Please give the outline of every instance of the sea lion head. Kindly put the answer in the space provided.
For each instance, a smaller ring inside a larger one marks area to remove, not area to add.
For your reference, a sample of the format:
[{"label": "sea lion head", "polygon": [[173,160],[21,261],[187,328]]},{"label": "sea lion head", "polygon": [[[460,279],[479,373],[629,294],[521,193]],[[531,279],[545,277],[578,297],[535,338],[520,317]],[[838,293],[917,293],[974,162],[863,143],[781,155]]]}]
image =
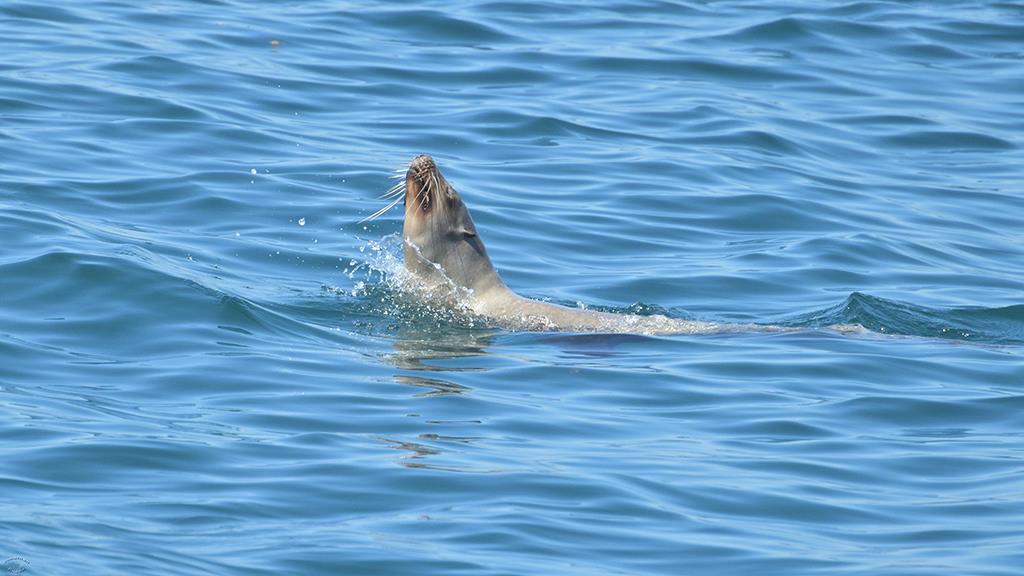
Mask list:
[{"label": "sea lion head", "polygon": [[403,231],[405,268],[430,286],[445,286],[457,290],[467,289],[479,294],[502,284],[489,258],[468,210],[459,194],[447,181],[429,155],[420,155],[412,160],[405,176],[405,213]]}]

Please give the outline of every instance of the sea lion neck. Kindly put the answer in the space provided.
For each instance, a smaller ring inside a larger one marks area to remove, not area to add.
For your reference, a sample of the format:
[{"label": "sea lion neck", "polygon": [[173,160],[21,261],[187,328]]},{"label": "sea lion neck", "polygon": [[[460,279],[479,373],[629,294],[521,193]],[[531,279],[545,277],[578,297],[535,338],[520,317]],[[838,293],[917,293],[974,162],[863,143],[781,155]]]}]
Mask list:
[{"label": "sea lion neck", "polygon": [[457,191],[447,181],[430,155],[421,155],[413,159],[406,174],[405,218],[403,229],[405,268],[430,286],[446,286],[457,291],[467,290],[473,293],[485,293],[504,286],[493,266],[468,210]]}]

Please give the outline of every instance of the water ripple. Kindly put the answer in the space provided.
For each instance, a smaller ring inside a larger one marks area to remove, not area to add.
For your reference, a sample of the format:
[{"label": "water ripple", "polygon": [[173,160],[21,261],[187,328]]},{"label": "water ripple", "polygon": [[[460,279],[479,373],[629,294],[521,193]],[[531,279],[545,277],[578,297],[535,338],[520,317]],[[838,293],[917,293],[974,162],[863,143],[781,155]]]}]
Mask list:
[{"label": "water ripple", "polygon": [[[7,48],[0,56],[0,322],[0,566],[13,573],[251,574],[408,573],[527,574],[721,574],[1017,574],[1021,560],[1024,301],[1021,6],[1011,2],[954,2],[937,11],[923,4],[868,1],[688,4],[661,1],[558,4],[471,0],[406,7],[366,2],[250,5],[235,1],[145,4],[116,1],[49,6],[13,1],[0,6]],[[449,310],[413,301],[402,288],[400,210],[362,225],[404,161],[430,152],[468,203],[502,279],[523,295],[615,312],[789,327],[783,332],[678,336],[512,333],[476,325]],[[862,325],[866,333],[836,332],[834,325]]]}]

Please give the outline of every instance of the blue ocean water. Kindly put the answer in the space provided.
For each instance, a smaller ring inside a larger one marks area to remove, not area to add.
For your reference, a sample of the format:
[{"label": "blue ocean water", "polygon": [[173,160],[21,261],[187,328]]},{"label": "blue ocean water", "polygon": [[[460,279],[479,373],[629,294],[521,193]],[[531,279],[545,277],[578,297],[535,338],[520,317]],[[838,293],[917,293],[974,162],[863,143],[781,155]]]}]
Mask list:
[{"label": "blue ocean water", "polygon": [[[419,3],[182,1],[144,3],[110,0],[69,3],[5,1],[0,6],[0,360],[0,564],[8,574],[502,574],[1017,575],[1024,556],[1024,3],[1008,2],[514,2],[494,0]],[[475,327],[409,300],[391,281],[400,272],[401,210],[364,225],[397,168],[419,153],[430,153],[466,200],[503,280],[522,295],[609,310],[725,322],[786,325],[797,331],[660,337],[527,333]],[[828,331],[832,324],[862,324],[863,335]]]}]

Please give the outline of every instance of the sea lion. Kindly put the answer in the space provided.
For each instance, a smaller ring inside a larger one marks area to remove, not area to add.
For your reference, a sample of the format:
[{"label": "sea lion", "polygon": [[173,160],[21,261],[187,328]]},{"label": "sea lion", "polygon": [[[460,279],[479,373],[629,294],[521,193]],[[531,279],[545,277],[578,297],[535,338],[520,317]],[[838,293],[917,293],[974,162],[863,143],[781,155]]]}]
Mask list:
[{"label": "sea lion", "polygon": [[671,334],[709,332],[721,329],[723,325],[674,319],[662,315],[646,316],[610,313],[571,308],[525,298],[514,293],[504,284],[492,263],[467,208],[458,192],[450,185],[429,155],[419,155],[411,161],[404,179],[384,196],[394,200],[365,220],[376,218],[404,199],[403,253],[405,267],[432,301],[441,301],[488,319],[498,326],[513,330],[656,334]]}]

